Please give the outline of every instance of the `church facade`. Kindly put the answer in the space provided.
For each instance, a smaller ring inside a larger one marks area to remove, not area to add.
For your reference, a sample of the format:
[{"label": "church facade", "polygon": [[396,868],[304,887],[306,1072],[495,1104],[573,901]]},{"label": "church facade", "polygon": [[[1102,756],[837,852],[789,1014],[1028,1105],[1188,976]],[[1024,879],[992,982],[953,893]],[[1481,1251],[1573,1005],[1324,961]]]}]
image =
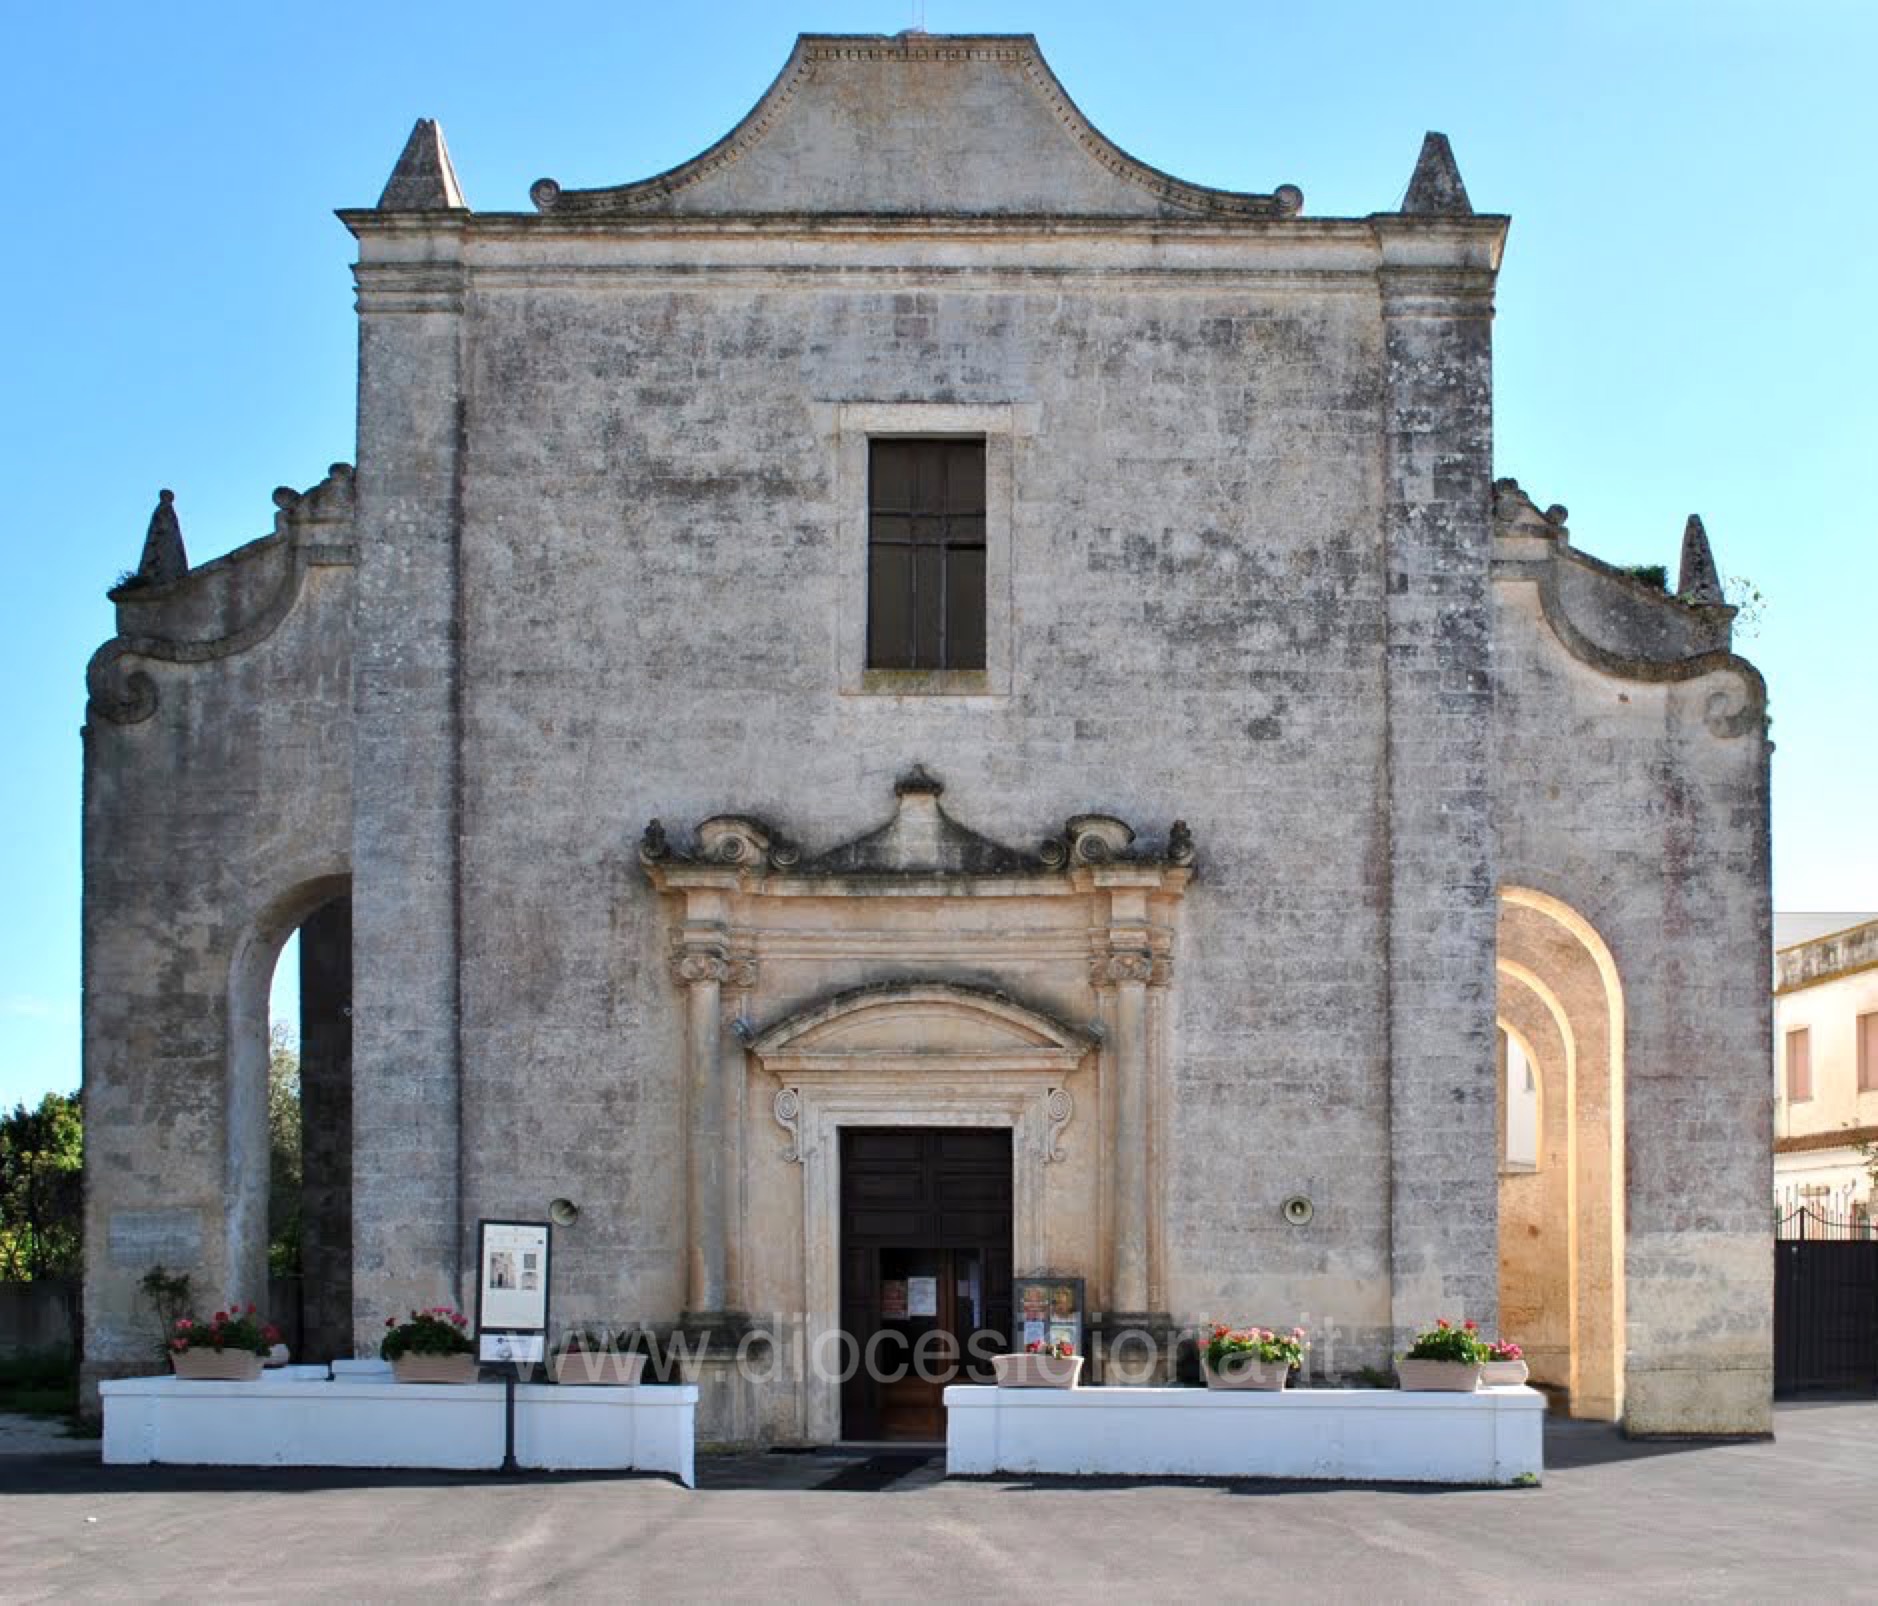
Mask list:
[{"label": "church facade", "polygon": [[1119,1368],[1126,1338],[1178,1370],[1181,1335],[1212,1319],[1309,1328],[1318,1374],[1355,1375],[1442,1315],[1514,1336],[1567,1409],[1650,1433],[1765,1432],[1771,1383],[1767,744],[1762,680],[1739,656],[1701,523],[1690,521],[1675,590],[1601,563],[1491,462],[1491,324],[1506,218],[1474,212],[1445,139],[1431,134],[1394,210],[1318,219],[1291,185],[1247,194],[1193,186],[1129,158],[1083,119],[1028,37],[805,37],[749,117],[690,163],[610,190],[536,184],[530,212],[472,211],[436,127],[420,122],[377,208],[340,214],[358,240],[358,452],[309,492],[277,491],[273,533],[192,569],[168,492],[90,675],[85,750],[85,1099],[89,1145],[86,1376],[140,1369],[150,1345],[138,1280],[159,1262],[213,1297],[258,1298],[266,1280],[268,983],[285,939],[302,931],[307,1348],[366,1354],[388,1315],[469,1297],[477,1221],[557,1215],[555,1316],[696,1341],[707,1440],[806,1444],[919,1429],[921,1401],[831,1373],[827,1356],[884,1332],[1015,1332],[1014,1277],[1080,1279],[1091,1363]]}]

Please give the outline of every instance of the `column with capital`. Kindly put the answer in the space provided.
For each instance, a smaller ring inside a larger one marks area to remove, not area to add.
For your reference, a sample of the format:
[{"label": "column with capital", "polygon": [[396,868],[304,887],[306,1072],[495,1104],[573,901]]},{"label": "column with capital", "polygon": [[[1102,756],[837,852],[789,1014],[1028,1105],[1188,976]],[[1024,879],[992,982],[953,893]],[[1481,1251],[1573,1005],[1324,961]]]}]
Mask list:
[{"label": "column with capital", "polygon": [[1115,1202],[1109,1301],[1114,1310],[1132,1314],[1146,1312],[1149,1301],[1148,1073],[1149,1069],[1147,991],[1153,964],[1147,952],[1119,951],[1098,959],[1103,984],[1113,989],[1115,1033],[1111,1063],[1115,1071],[1113,1166]]},{"label": "column with capital", "polygon": [[732,978],[729,957],[721,936],[687,929],[673,956],[673,977],[685,989],[687,1034],[683,1097],[686,1165],[687,1315],[723,1312],[727,1302],[727,1190],[735,1183],[726,1161],[724,1074],[721,1050],[721,997],[723,985]]}]

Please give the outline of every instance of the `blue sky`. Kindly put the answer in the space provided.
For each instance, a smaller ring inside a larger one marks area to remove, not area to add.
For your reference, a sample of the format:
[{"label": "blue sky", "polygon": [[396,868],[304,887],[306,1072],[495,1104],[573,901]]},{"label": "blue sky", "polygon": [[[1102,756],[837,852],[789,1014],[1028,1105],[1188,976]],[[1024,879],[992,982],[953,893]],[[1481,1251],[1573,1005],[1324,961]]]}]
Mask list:
[{"label": "blue sky", "polygon": [[[972,4],[925,0],[930,31],[1032,31],[1085,113],[1134,155],[1199,182],[1262,190],[1293,181],[1318,215],[1361,215],[1398,201],[1425,128],[1449,132],[1476,208],[1513,214],[1497,330],[1497,464],[1544,503],[1566,502],[1576,543],[1614,562],[1675,564],[1684,517],[1703,513],[1724,573],[1748,575],[1767,597],[1764,623],[1744,648],[1768,675],[1775,721],[1775,895],[1778,908],[1878,909],[1878,746],[1869,658],[1878,562],[1868,483],[1878,465],[1878,214],[1868,203],[1878,156],[1878,8],[1855,0],[1662,0],[1548,5]],[[173,487],[194,561],[267,532],[274,485],[309,486],[354,448],[352,244],[331,209],[373,203],[416,116],[441,119],[472,207],[522,211],[536,176],[589,186],[644,176],[696,152],[726,131],[770,82],[797,31],[897,32],[916,18],[910,0],[789,5],[724,2],[711,5],[112,5],[14,10],[0,133],[10,244],[0,263],[11,318],[1,407],[11,521],[0,646],[13,699],[14,756],[0,776],[7,919],[0,929],[0,1102],[78,1083],[79,745],[85,659],[113,630],[104,587],[135,560],[158,487]]]}]

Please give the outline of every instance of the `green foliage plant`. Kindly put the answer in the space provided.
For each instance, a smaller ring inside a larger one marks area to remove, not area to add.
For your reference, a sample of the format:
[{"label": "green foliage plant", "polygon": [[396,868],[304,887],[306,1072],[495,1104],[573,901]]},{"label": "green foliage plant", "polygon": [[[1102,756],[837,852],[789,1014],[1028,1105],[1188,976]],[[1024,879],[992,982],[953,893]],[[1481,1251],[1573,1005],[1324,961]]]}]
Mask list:
[{"label": "green foliage plant", "polygon": [[168,1342],[170,1352],[181,1354],[197,1349],[248,1352],[264,1356],[280,1341],[280,1333],[250,1302],[243,1309],[231,1303],[227,1309],[217,1310],[209,1320],[200,1322],[189,1316],[179,1317],[173,1325]]},{"label": "green foliage plant", "polygon": [[468,1332],[468,1317],[450,1307],[433,1307],[424,1311],[412,1311],[408,1320],[401,1323],[396,1318],[388,1318],[386,1324],[388,1330],[380,1346],[381,1358],[392,1362],[405,1355],[443,1356],[473,1353],[474,1348]]},{"label": "green foliage plant", "polygon": [[1265,1363],[1283,1362],[1291,1369],[1301,1368],[1308,1345],[1304,1329],[1295,1327],[1286,1333],[1257,1327],[1234,1329],[1218,1323],[1213,1329],[1204,1348],[1206,1364],[1216,1375],[1226,1376],[1252,1359]]},{"label": "green foliage plant", "polygon": [[1418,1334],[1404,1358],[1412,1360],[1446,1361],[1467,1364],[1483,1363],[1488,1357],[1489,1345],[1479,1337],[1477,1324],[1469,1319],[1457,1327],[1445,1318],[1440,1318],[1433,1328]]}]

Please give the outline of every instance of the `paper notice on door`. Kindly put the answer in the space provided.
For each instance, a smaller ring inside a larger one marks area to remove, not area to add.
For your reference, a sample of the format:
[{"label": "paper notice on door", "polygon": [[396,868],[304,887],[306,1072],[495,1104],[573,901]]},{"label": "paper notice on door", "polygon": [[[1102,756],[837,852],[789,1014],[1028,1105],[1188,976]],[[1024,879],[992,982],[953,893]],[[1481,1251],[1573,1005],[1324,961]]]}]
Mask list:
[{"label": "paper notice on door", "polygon": [[907,1314],[914,1317],[929,1317],[937,1315],[937,1277],[914,1277],[907,1280]]},{"label": "paper notice on door", "polygon": [[880,1286],[880,1314],[882,1319],[893,1320],[904,1319],[908,1313],[908,1285],[905,1279],[884,1279]]}]

